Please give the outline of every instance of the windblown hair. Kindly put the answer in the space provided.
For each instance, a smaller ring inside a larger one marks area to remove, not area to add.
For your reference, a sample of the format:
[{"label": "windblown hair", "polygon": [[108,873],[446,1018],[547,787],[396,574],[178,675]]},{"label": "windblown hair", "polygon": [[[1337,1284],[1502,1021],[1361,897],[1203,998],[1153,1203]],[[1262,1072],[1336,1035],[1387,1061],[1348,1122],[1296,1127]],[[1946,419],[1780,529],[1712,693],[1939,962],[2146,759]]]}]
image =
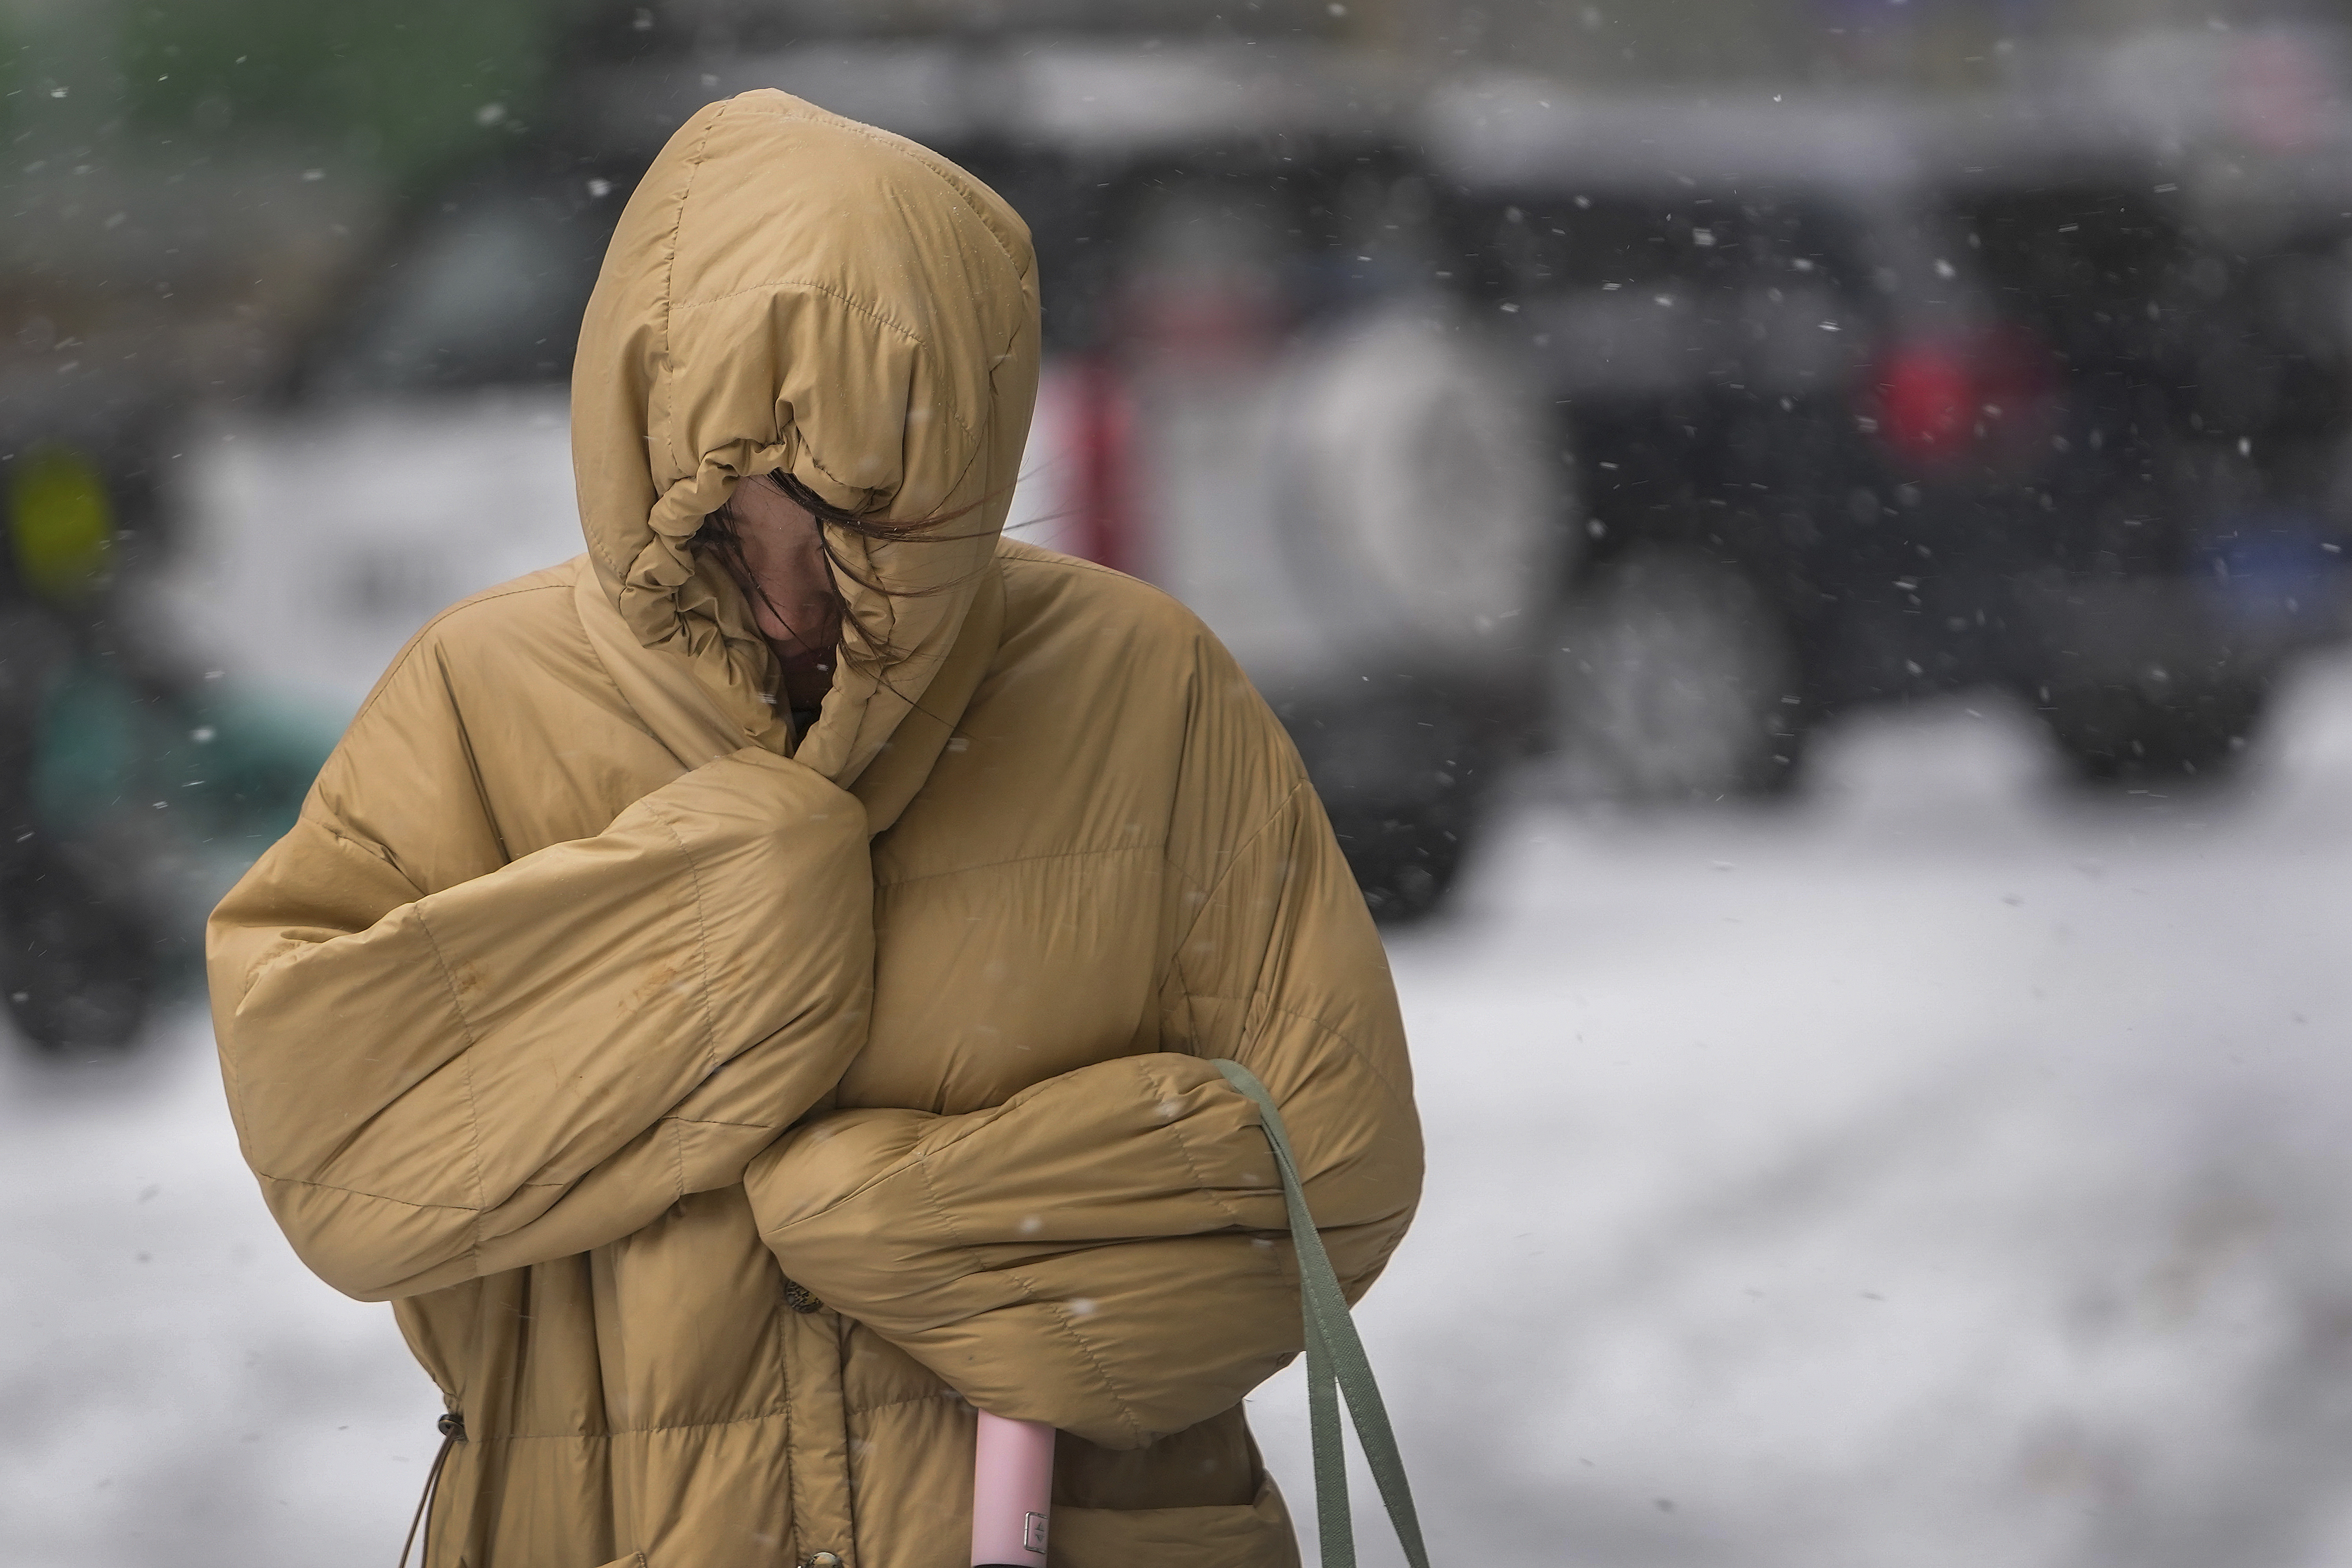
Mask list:
[{"label": "windblown hair", "polygon": [[[831,568],[841,576],[887,596],[925,597],[957,585],[951,583],[917,590],[896,589],[864,575],[835,551],[828,530],[836,529],[877,541],[940,542],[976,536],[969,533],[944,533],[938,531],[983,507],[996,498],[992,494],[950,510],[903,522],[883,522],[828,503],[791,473],[781,469],[763,475],[746,476],[737,486],[766,480],[822,524],[818,531],[819,547]],[[789,630],[790,624],[761,588],[743,556],[734,498],[709,514],[688,543],[696,555],[709,555],[722,565],[747,598],[761,600]],[[887,657],[893,651],[886,647],[877,650]]]}]

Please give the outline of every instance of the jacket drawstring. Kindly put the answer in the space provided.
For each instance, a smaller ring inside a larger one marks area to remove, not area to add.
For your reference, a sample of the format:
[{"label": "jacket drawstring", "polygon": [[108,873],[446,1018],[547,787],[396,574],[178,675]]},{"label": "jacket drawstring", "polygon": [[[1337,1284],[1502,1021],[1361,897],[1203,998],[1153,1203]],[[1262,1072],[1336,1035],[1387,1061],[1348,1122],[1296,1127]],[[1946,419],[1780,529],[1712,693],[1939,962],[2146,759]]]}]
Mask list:
[{"label": "jacket drawstring", "polygon": [[399,1568],[407,1568],[411,1547],[418,1544],[420,1527],[424,1536],[419,1560],[421,1568],[429,1563],[429,1510],[436,1492],[438,1481],[454,1444],[466,1438],[462,1413],[449,1412],[439,1417],[436,1425],[444,1438],[432,1463],[399,1560]]}]

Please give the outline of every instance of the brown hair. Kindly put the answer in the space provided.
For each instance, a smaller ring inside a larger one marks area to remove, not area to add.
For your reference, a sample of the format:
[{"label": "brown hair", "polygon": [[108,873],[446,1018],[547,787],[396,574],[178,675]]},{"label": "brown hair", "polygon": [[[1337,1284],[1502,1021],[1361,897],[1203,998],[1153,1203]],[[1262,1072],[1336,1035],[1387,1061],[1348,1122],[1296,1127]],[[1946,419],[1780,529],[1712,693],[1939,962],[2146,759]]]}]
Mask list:
[{"label": "brown hair", "polygon": [[[993,493],[958,508],[904,522],[882,522],[829,503],[788,471],[780,469],[739,479],[737,487],[764,479],[818,521],[818,545],[830,567],[839,575],[886,596],[921,597],[948,590],[952,583],[918,590],[894,589],[863,575],[835,552],[826,529],[838,529],[867,539],[889,542],[948,542],[979,536],[973,533],[940,533],[936,531],[990,503]],[[748,598],[757,596],[789,631],[792,626],[765,596],[743,558],[733,495],[707,516],[688,544],[691,553],[715,557]],[[886,646],[876,650],[887,658],[895,652]]]}]

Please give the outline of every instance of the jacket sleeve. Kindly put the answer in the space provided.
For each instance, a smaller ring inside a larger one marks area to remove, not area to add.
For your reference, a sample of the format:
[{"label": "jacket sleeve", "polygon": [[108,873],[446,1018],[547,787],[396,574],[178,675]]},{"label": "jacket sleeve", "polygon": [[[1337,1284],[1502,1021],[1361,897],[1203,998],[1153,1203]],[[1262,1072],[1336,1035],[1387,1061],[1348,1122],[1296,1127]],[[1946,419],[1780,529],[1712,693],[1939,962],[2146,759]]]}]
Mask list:
[{"label": "jacket sleeve", "polygon": [[693,770],[635,802],[595,837],[555,845],[438,890],[420,892],[392,851],[313,797],[297,828],[266,856],[215,912],[207,942],[217,1037],[239,1141],[276,1217],[307,1264],[335,1288],[364,1300],[396,1298],[598,1246],[640,1228],[685,1194],[737,1182],[749,1157],[823,1094],[863,1040],[871,984],[870,879],[863,815],[853,799],[797,763],[751,749]]},{"label": "jacket sleeve", "polygon": [[1230,1056],[1262,1078],[1284,1110],[1318,1224],[1352,1299],[1369,1286],[1406,1226],[1418,1196],[1422,1153],[1395,1000],[1375,931],[1314,796],[1297,777],[1270,812],[1226,837],[1211,860],[1221,871],[1182,899],[1197,914],[1182,935],[1165,995],[1171,1042],[1189,1048],[1111,1060],[1042,1082],[992,1110],[944,1117],[896,1110],[844,1110],[816,1120],[755,1158],[745,1177],[764,1237],[786,1273],[830,1305],[896,1342],[985,1409],[1051,1424],[1112,1448],[1139,1447],[1227,1409],[1302,1347],[1301,1307],[1280,1188],[1255,1107],[1223,1079],[1207,1058]]}]

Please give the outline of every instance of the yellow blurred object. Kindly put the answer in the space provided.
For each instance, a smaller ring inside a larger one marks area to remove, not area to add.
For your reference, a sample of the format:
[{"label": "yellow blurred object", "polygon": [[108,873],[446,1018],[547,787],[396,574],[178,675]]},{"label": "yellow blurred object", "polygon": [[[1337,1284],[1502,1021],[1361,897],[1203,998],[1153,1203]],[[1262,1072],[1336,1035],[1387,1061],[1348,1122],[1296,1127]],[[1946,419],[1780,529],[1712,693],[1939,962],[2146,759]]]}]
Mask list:
[{"label": "yellow blurred object", "polygon": [[69,602],[86,597],[102,584],[111,560],[114,534],[112,510],[102,474],[89,457],[68,447],[51,447],[30,452],[11,475],[7,494],[10,540],[16,571],[25,584],[47,599]]}]

